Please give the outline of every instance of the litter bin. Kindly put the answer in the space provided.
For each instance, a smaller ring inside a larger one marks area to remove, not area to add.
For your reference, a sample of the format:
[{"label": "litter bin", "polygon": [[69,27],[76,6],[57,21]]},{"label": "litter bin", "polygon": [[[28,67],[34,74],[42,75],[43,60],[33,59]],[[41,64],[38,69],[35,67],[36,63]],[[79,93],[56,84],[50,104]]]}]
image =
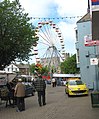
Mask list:
[{"label": "litter bin", "polygon": [[91,99],[92,107],[99,107],[99,91],[95,91],[91,93]]}]

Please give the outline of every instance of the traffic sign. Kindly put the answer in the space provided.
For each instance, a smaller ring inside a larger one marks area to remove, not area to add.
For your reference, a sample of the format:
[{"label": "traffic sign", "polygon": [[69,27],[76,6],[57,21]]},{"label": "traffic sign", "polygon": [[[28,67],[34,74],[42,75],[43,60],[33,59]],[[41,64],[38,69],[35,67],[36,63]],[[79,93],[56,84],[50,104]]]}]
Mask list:
[{"label": "traffic sign", "polygon": [[90,60],[90,64],[93,65],[98,65],[98,59],[96,58],[91,58]]}]

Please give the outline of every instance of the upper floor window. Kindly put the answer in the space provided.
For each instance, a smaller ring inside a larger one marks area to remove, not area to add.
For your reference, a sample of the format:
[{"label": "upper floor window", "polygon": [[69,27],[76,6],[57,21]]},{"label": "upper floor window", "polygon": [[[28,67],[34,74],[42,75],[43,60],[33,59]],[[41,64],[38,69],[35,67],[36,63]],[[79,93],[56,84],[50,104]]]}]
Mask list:
[{"label": "upper floor window", "polygon": [[78,30],[77,29],[75,30],[76,36],[76,41],[78,41]]},{"label": "upper floor window", "polygon": [[77,49],[77,56],[76,54],[77,58],[77,63],[79,63],[80,62],[79,57],[79,49]]}]

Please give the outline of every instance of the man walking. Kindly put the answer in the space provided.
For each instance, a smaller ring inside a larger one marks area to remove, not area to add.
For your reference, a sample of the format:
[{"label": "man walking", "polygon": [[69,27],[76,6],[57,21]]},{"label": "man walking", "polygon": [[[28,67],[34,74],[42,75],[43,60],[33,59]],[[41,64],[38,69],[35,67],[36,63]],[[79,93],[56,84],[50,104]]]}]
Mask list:
[{"label": "man walking", "polygon": [[54,77],[52,79],[52,87],[56,87],[56,81]]},{"label": "man walking", "polygon": [[45,80],[43,80],[41,75],[39,74],[36,81],[35,82],[35,87],[38,94],[38,100],[39,106],[46,105],[45,98],[45,93],[46,85]]},{"label": "man walking", "polygon": [[17,99],[17,112],[24,111],[25,109],[25,103],[24,99],[25,95],[25,87],[23,83],[22,85],[22,79],[18,79],[18,82],[16,86],[15,87],[15,93],[14,93]]}]

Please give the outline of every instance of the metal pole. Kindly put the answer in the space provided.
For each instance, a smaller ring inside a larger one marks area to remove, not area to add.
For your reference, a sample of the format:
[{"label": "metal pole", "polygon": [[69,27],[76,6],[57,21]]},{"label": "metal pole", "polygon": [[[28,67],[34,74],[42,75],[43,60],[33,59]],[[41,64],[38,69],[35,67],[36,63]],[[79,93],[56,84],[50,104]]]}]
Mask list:
[{"label": "metal pole", "polygon": [[[96,86],[95,90],[98,90],[98,67],[99,66],[95,65],[95,72],[96,78],[95,85],[96,85],[95,88]],[[98,46],[94,45],[94,52],[97,59],[97,54],[96,47]]]},{"label": "metal pole", "polygon": [[90,10],[90,1],[88,0],[88,6],[87,11],[89,14]]}]

